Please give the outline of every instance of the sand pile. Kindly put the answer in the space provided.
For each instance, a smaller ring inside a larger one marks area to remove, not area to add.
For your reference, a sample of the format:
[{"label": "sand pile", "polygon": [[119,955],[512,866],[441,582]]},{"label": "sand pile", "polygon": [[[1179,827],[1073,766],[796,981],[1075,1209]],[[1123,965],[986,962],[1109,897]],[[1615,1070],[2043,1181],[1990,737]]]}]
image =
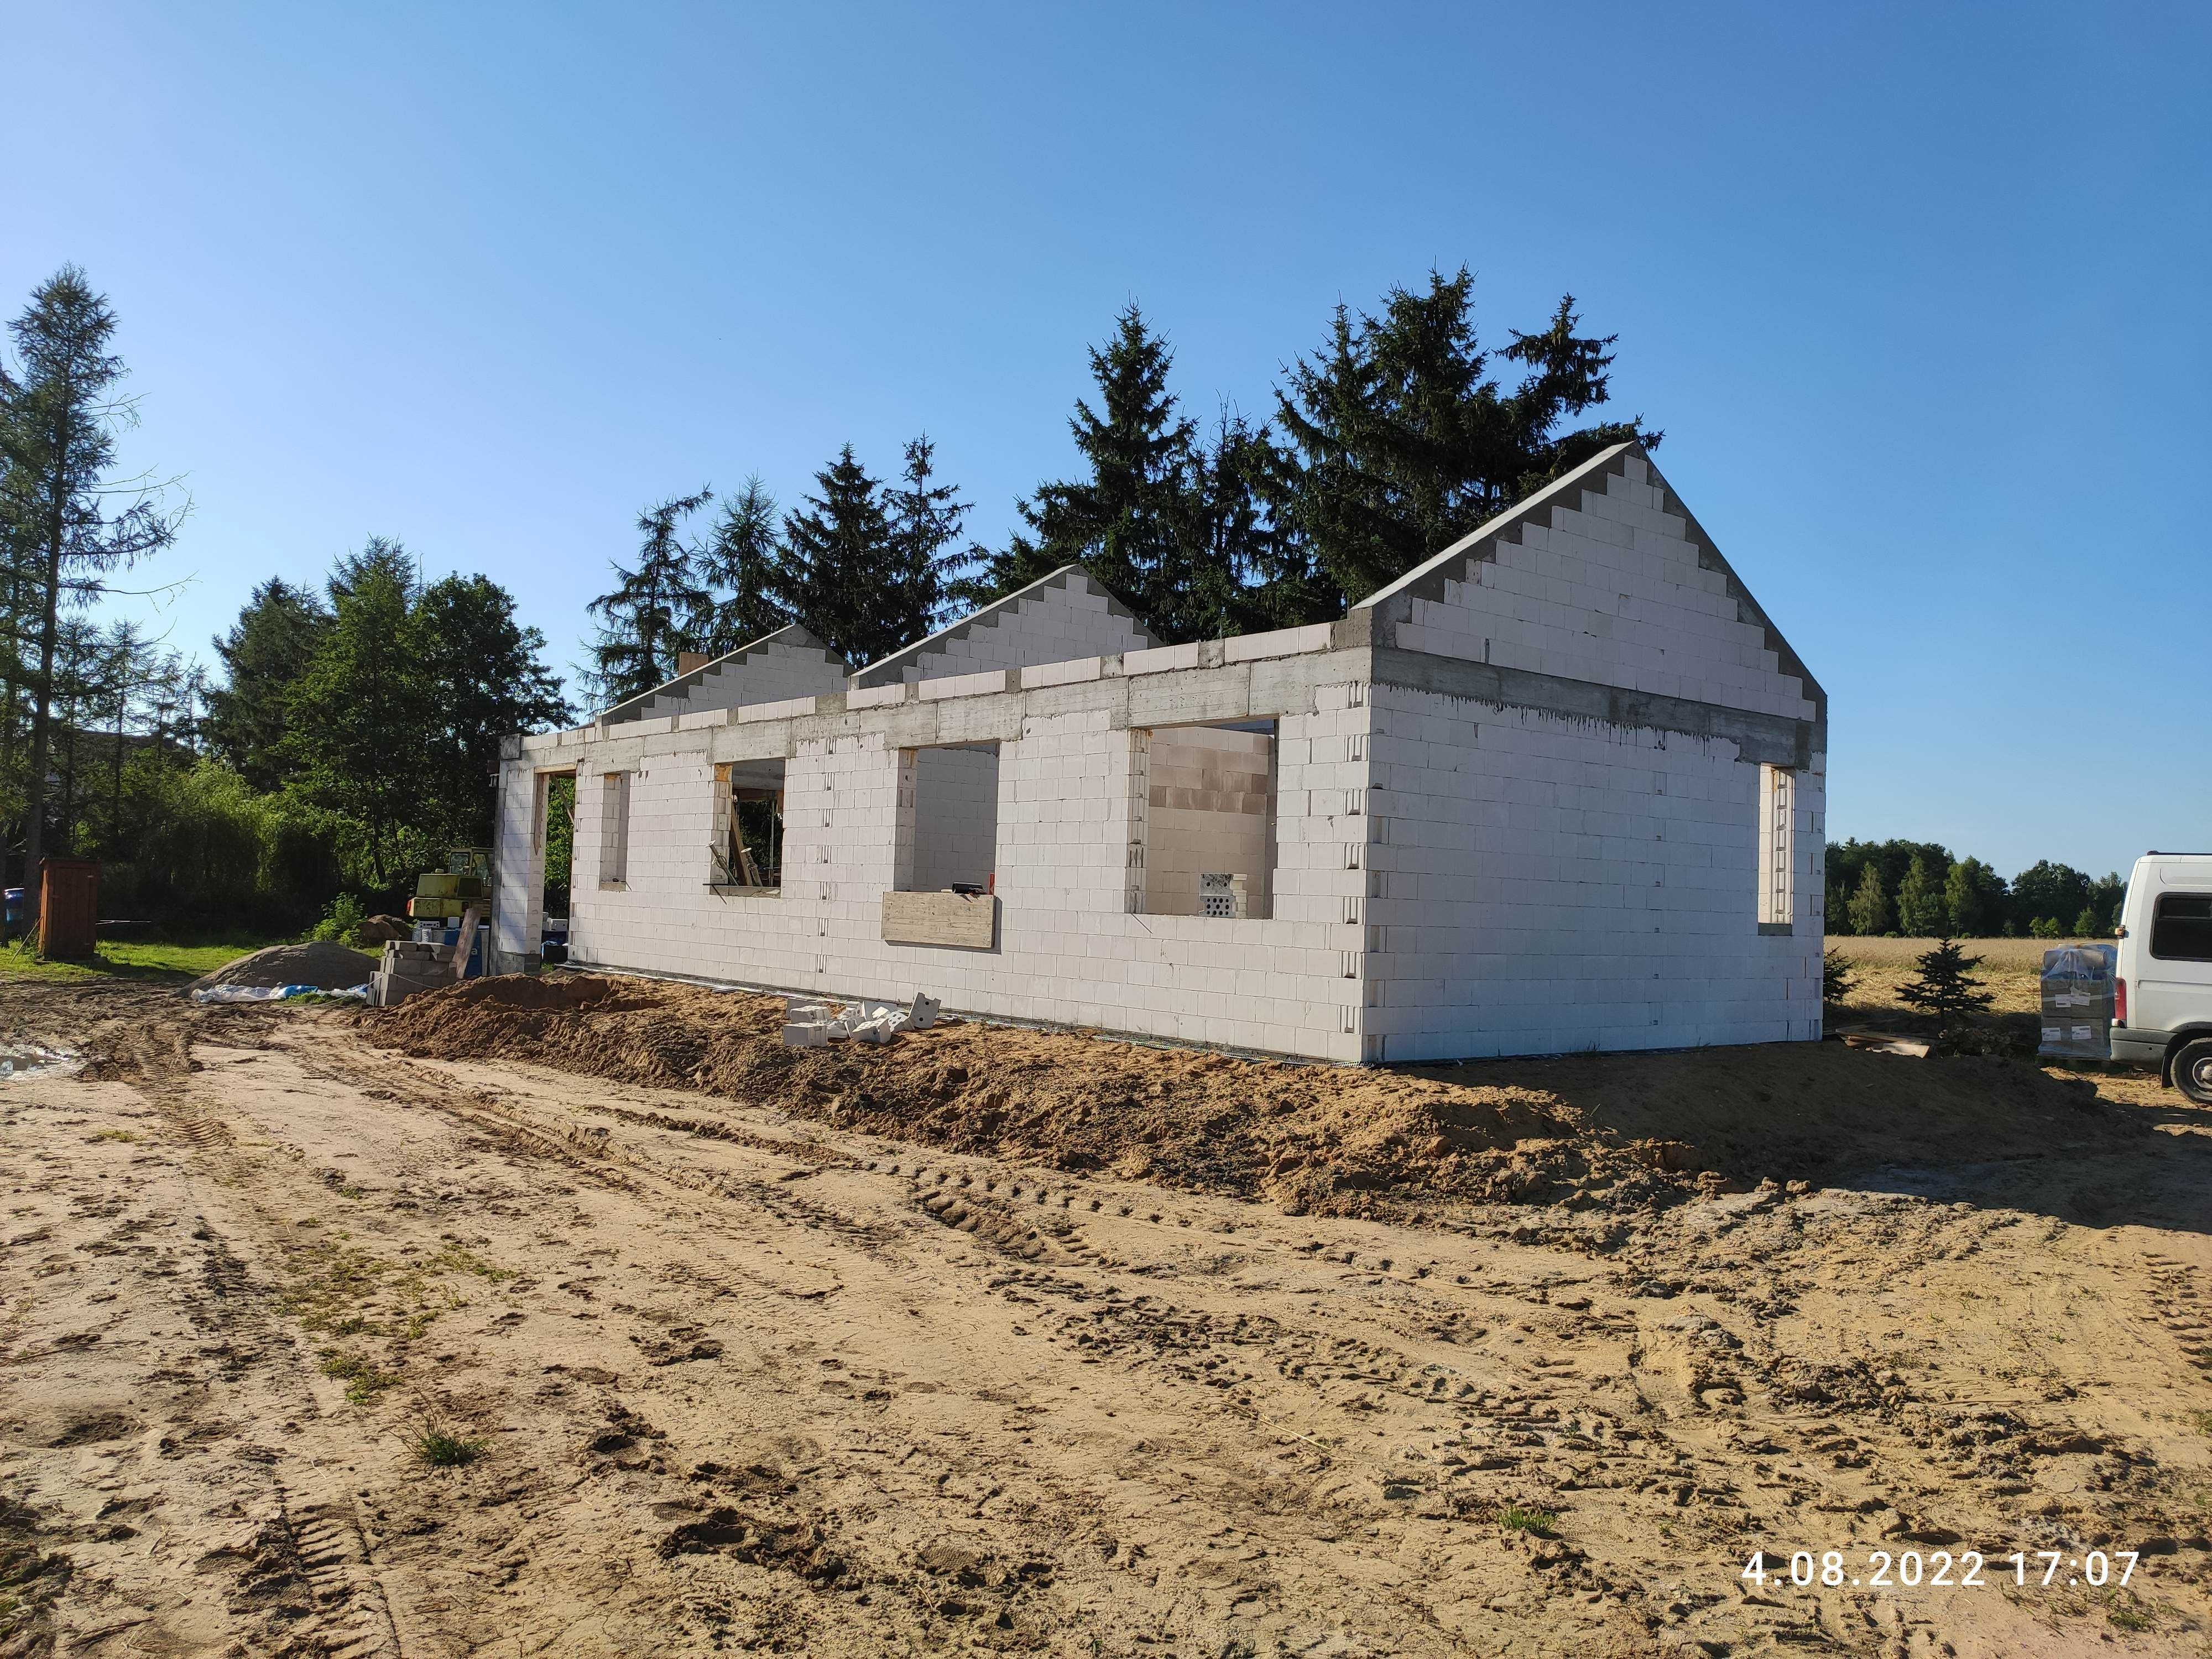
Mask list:
[{"label": "sand pile", "polygon": [[890,1048],[783,1048],[781,999],[580,975],[474,981],[368,1018],[369,1040],[421,1057],[530,1061],[647,1085],[693,1090],[932,1146],[1269,1199],[1295,1212],[1376,1215],[1452,1202],[1650,1207],[1717,1187],[1832,1176],[1887,1164],[1988,1161],[2140,1133],[2084,1091],[2023,1064],[1989,1060],[1905,1060],[1822,1044],[1472,1065],[1407,1072],[1285,1064],[960,1022],[910,1036]]},{"label": "sand pile", "polygon": [[196,980],[190,988],[195,990],[222,986],[258,988],[304,985],[326,990],[342,989],[367,984],[376,965],[373,960],[361,952],[334,943],[311,942],[271,946],[239,958]]}]

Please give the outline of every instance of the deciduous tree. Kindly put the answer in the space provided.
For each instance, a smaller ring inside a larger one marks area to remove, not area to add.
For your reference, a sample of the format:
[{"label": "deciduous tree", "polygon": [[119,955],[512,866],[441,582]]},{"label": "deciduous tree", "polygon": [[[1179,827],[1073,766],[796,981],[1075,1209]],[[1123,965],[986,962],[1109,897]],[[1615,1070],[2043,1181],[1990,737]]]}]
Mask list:
[{"label": "deciduous tree", "polygon": [[1910,864],[1896,896],[1899,930],[1911,937],[1933,937],[1947,931],[1942,888],[1923,859],[1915,857]]},{"label": "deciduous tree", "polygon": [[1893,915],[1878,866],[1868,864],[1850,902],[1849,910],[1854,933],[1864,935],[1881,935],[1890,932]]}]

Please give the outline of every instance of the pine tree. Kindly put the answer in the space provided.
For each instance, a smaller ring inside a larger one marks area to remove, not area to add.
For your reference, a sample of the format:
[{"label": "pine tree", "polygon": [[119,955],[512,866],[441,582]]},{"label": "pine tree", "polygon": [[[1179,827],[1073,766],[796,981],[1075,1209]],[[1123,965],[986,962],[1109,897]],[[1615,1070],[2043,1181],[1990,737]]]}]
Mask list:
[{"label": "pine tree", "polygon": [[701,593],[700,612],[691,628],[698,649],[717,658],[787,625],[792,619],[771,598],[782,555],[777,525],[777,505],[757,476],[749,478],[741,492],[726,501],[712,537],[698,557],[697,575]]},{"label": "pine tree", "polygon": [[1907,937],[1931,937],[1945,932],[1947,920],[1943,902],[1943,894],[1923,859],[1915,857],[1911,863],[1897,894],[1898,927]]},{"label": "pine tree", "polygon": [[1971,971],[1982,964],[1982,958],[1966,957],[1948,936],[1934,949],[1916,957],[1917,976],[1897,993],[1900,1001],[1936,1018],[1946,1033],[1970,1022],[1972,1016],[1991,1006],[1994,996],[1980,988],[1981,982]]},{"label": "pine tree", "polygon": [[283,781],[276,751],[287,727],[287,690],[309,660],[329,620],[329,612],[313,592],[273,578],[255,587],[229,632],[212,641],[226,672],[227,684],[210,694],[207,739],[216,754],[261,792],[275,790]]},{"label": "pine tree", "polygon": [[1883,935],[1891,930],[1892,913],[1879,866],[1870,862],[1865,866],[1861,881],[1850,901],[1849,909],[1853,932],[1863,935]]},{"label": "pine tree", "polygon": [[1515,336],[1502,355],[1526,370],[1510,393],[1492,379],[1472,319],[1473,279],[1464,266],[1449,279],[1432,270],[1425,293],[1394,288],[1377,317],[1337,307],[1323,349],[1294,365],[1278,398],[1278,418],[1290,447],[1269,493],[1287,531],[1310,544],[1319,564],[1345,596],[1355,600],[1389,583],[1506,506],[1613,443],[1632,438],[1655,448],[1663,434],[1644,429],[1641,418],[1563,430],[1561,423],[1606,401],[1615,337],[1581,337],[1571,295],[1563,298],[1544,331]]},{"label": "pine tree", "polygon": [[183,512],[167,510],[155,493],[139,493],[119,514],[109,514],[108,501],[122,486],[110,480],[117,430],[135,419],[135,405],[114,390],[126,370],[110,349],[117,319],[106,298],[93,290],[78,267],[66,266],[33,291],[29,306],[9,325],[19,365],[13,372],[0,364],[0,562],[9,574],[10,621],[35,641],[27,689],[32,724],[25,763],[23,811],[27,925],[35,921],[36,870],[45,851],[57,657],[64,611],[104,592],[103,574],[157,552],[172,542]]},{"label": "pine tree", "polygon": [[691,625],[707,602],[697,575],[697,556],[678,534],[681,522],[712,500],[712,491],[703,489],[694,495],[667,500],[641,513],[635,524],[643,539],[635,568],[612,564],[617,580],[613,590],[592,600],[586,610],[603,622],[591,651],[593,665],[588,676],[593,694],[603,706],[619,702],[674,678],[678,652],[694,647]]},{"label": "pine tree", "polygon": [[804,510],[787,515],[784,537],[785,556],[771,595],[777,605],[852,663],[863,665],[914,641],[902,616],[887,617],[887,611],[903,611],[903,602],[886,607],[882,598],[884,584],[895,584],[902,564],[880,483],[865,471],[848,443],[830,465],[815,475],[819,494],[804,497]]}]

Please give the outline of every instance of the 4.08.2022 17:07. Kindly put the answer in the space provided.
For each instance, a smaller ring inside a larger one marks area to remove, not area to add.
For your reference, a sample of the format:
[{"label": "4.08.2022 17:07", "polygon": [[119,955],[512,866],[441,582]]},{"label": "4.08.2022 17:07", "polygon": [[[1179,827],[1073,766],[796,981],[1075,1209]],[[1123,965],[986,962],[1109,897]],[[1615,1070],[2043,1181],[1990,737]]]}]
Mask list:
[{"label": "4.08.2022 17:07", "polygon": [[1796,1551],[1785,1561],[1762,1550],[1754,1553],[1739,1576],[1762,1589],[1770,1583],[1796,1588],[1976,1589],[2002,1586],[2008,1577],[2014,1588],[2128,1584],[2137,1565],[2140,1552],[2093,1550],[2076,1557],[2060,1551],[2015,1552],[1992,1559],[1975,1552],[1868,1551],[1862,1571],[1852,1571],[1843,1551]]}]

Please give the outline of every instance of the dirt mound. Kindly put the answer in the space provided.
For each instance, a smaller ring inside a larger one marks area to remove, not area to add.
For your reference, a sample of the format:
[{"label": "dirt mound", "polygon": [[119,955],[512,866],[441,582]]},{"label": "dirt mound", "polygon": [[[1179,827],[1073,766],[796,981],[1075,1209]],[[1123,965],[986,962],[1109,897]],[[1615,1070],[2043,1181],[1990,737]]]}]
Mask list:
[{"label": "dirt mound", "polygon": [[356,930],[356,937],[364,945],[373,946],[389,942],[410,940],[412,936],[412,924],[404,917],[386,915],[379,915],[367,918]]},{"label": "dirt mound", "polygon": [[1650,1206],[1715,1188],[1830,1176],[1891,1164],[1980,1162],[2135,1131],[2088,1095],[2027,1066],[1984,1060],[1905,1060],[1821,1044],[1483,1064],[1405,1072],[1288,1064],[958,1022],[883,1047],[782,1048],[781,1000],[590,977],[530,980],[520,976],[473,981],[371,1018],[369,1039],[415,1055],[526,1060],[647,1085],[694,1090],[933,1146],[1270,1199],[1293,1211],[1376,1215],[1450,1202]]},{"label": "dirt mound", "polygon": [[658,1006],[653,993],[630,982],[602,976],[580,975],[542,978],[520,975],[505,975],[465,981],[433,994],[445,999],[442,1005],[529,1011],[594,1011],[603,1012]]},{"label": "dirt mound", "polygon": [[271,946],[233,961],[193,981],[192,990],[226,985],[254,988],[306,985],[325,990],[349,988],[367,983],[374,969],[374,963],[361,952],[334,943],[312,942]]}]

